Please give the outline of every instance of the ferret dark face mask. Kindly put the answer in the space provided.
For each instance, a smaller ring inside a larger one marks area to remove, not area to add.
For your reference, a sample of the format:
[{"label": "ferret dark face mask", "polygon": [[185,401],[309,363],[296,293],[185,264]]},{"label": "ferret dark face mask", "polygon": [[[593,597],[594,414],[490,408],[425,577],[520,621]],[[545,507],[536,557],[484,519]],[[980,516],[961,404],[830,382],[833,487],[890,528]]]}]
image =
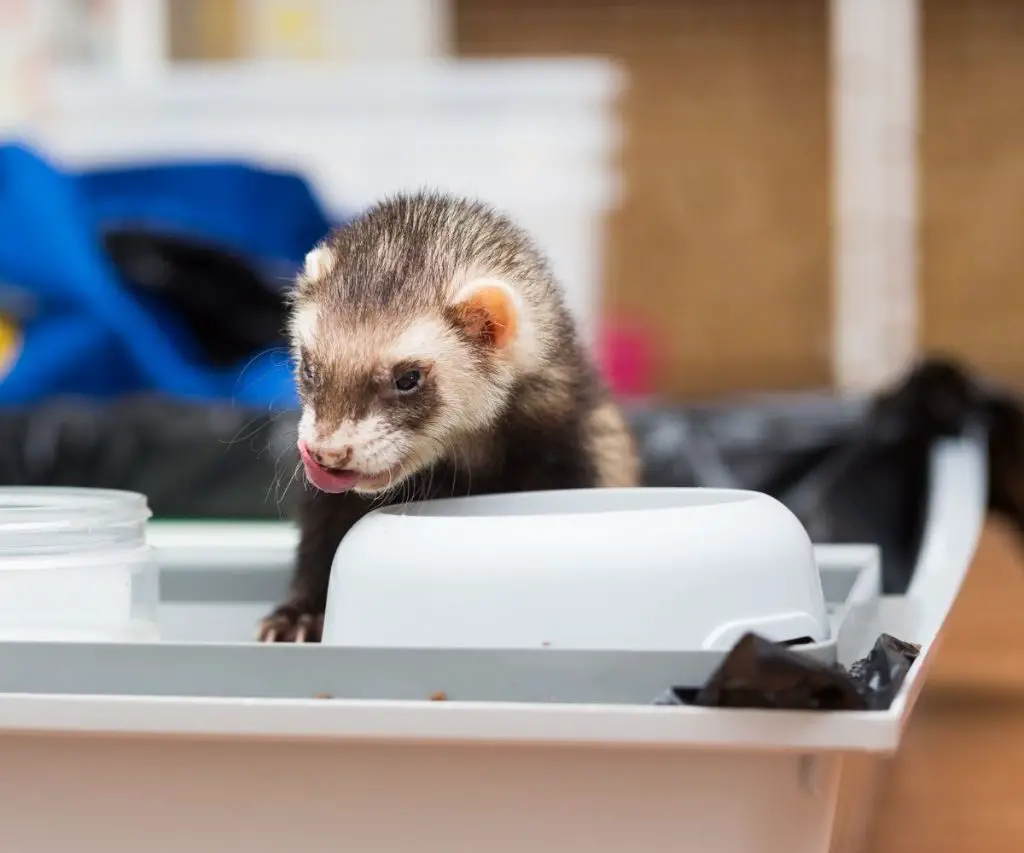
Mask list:
[{"label": "ferret dark face mask", "polygon": [[350,490],[373,494],[396,488],[417,472],[425,470],[474,433],[489,429],[505,407],[524,348],[521,299],[514,287],[499,279],[475,277],[436,282],[428,289],[434,298],[420,300],[413,311],[405,304],[376,304],[373,311],[346,296],[343,274],[326,247],[309,253],[304,277],[319,286],[298,290],[292,309],[290,328],[302,406],[297,442],[307,478],[316,487],[331,494]]}]

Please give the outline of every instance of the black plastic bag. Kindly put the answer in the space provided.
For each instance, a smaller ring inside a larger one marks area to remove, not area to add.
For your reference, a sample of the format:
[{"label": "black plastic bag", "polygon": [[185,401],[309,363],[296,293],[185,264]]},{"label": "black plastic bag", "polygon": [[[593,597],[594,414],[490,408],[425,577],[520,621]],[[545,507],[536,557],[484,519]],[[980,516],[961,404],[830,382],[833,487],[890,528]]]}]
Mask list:
[{"label": "black plastic bag", "polygon": [[896,387],[871,399],[849,400],[810,395],[674,409],[654,408],[634,413],[634,423],[644,458],[645,482],[654,485],[740,487],[775,495],[799,517],[816,543],[867,542],[881,546],[884,592],[897,593],[906,590],[915,565],[926,520],[930,452],[938,440],[974,431],[987,436],[990,462],[989,509],[1006,516],[1024,532],[1024,415],[1020,401],[975,380],[954,363],[931,359],[914,370]]},{"label": "black plastic bag", "polygon": [[103,405],[80,399],[61,399],[20,411],[0,411],[0,484],[78,486],[127,489],[147,494],[154,515],[173,518],[275,519],[288,516],[289,493],[303,486],[294,458],[295,424],[293,414],[277,415],[257,414],[225,404],[201,405],[174,402],[158,397],[138,396]]},{"label": "black plastic bag", "polygon": [[689,704],[710,707],[753,708],[792,710],[885,710],[891,705],[919,653],[918,647],[885,634],[881,635],[868,655],[845,669],[839,665],[827,665],[803,655],[784,645],[767,640],[754,634],[746,634],[739,640],[705,684],[698,689],[675,687],[656,700],[654,704],[667,705]]}]

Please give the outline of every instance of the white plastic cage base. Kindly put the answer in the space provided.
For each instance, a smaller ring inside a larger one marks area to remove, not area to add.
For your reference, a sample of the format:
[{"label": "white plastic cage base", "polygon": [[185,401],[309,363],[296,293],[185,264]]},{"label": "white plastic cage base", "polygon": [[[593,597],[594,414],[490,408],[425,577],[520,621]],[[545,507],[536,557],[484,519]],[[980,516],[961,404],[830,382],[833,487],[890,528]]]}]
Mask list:
[{"label": "white plastic cage base", "polygon": [[[862,850],[878,779],[886,757],[894,752],[928,671],[934,642],[968,567],[983,520],[986,490],[985,442],[966,439],[941,446],[933,459],[928,526],[914,583],[908,595],[875,599],[848,616],[859,621],[860,649],[841,651],[841,660],[864,652],[881,630],[921,645],[921,654],[892,706],[885,712],[791,712],[599,705],[151,696],[0,694],[0,824],[7,850],[101,849],[106,853],[250,850],[358,851],[362,853],[539,853],[622,853],[634,850],[697,849],[711,853],[843,853]],[[275,553],[251,537],[254,555]],[[281,654],[304,654],[294,646]]]},{"label": "white plastic cage base", "polygon": [[[28,736],[3,741],[5,771],[0,776],[6,850],[33,851],[101,849],[115,853],[302,849],[310,853],[354,851],[361,853],[625,853],[632,850],[695,849],[716,853],[821,853],[828,849],[844,760],[842,756],[647,749],[587,749],[493,745],[468,748],[434,745],[269,742]],[[59,818],[46,821],[44,806],[60,802]]]}]

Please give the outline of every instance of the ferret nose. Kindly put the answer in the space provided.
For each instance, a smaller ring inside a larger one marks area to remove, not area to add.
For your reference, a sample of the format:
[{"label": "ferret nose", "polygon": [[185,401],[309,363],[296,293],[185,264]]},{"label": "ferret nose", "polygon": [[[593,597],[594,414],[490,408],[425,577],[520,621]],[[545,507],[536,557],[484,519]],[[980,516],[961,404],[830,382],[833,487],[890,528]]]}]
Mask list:
[{"label": "ferret nose", "polygon": [[351,461],[353,455],[353,451],[351,447],[343,447],[340,452],[310,448],[310,453],[318,464],[325,468],[344,469]]}]

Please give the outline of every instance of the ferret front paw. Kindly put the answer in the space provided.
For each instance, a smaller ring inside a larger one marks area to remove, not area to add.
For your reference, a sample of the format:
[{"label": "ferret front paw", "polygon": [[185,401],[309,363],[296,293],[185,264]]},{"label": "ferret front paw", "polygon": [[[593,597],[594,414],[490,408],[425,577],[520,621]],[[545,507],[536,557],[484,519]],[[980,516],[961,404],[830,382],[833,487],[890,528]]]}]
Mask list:
[{"label": "ferret front paw", "polygon": [[290,604],[281,606],[262,621],[257,640],[267,643],[319,643],[322,635],[324,614],[311,612],[309,608]]}]

